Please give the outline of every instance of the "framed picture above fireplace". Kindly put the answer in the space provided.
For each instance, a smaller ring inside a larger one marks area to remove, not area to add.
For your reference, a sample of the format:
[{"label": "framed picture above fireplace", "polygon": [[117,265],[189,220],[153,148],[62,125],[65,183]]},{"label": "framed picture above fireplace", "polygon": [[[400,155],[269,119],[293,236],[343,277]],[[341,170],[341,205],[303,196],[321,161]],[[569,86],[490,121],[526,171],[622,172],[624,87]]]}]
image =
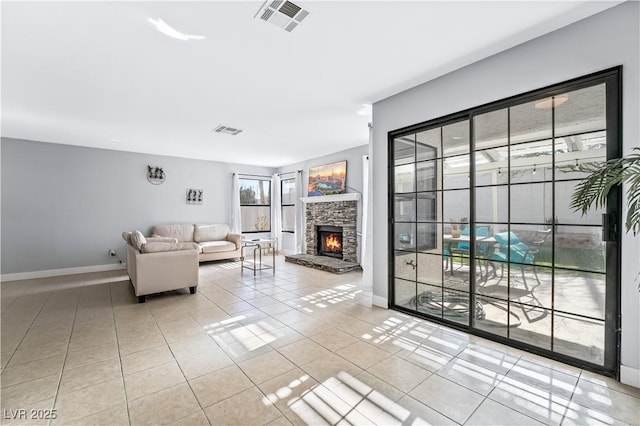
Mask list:
[{"label": "framed picture above fireplace", "polygon": [[346,189],[346,173],[347,161],[345,160],[329,164],[319,166],[311,167],[309,171],[308,196],[318,196],[338,194],[344,193]]}]

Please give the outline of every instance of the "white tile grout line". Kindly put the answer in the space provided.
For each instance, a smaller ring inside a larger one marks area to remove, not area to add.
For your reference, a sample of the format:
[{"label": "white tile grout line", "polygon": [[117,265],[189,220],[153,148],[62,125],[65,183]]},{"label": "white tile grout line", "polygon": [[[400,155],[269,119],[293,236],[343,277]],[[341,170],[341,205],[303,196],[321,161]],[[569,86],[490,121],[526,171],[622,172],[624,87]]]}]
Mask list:
[{"label": "white tile grout line", "polygon": [[[190,391],[201,410],[208,422],[211,426],[211,422],[207,416],[202,405],[195,392],[191,384],[185,374],[180,364],[177,359],[175,354],[168,341],[162,329],[159,325],[156,317],[151,309],[148,310],[162,336],[165,343],[172,356],[174,361],[181,373]],[[196,413],[190,413],[176,420],[174,423],[178,421]],[[177,386],[181,384],[179,384],[164,389],[154,392],[157,393]],[[148,395],[140,398],[148,397]],[[191,316],[188,311],[186,312]],[[158,367],[156,366],[151,368]]]},{"label": "white tile grout line", "polygon": [[12,353],[5,367],[6,370],[13,358],[20,347],[22,343],[38,317],[44,308],[49,299],[52,295],[52,292],[47,292],[49,293],[38,310],[38,312],[34,316],[29,326],[23,335],[15,349]]},{"label": "white tile grout line", "polygon": [[118,359],[120,364],[120,368],[122,380],[123,393],[124,397],[124,403],[126,408],[127,418],[129,425],[131,425],[131,421],[128,400],[127,395],[127,391],[124,378],[125,376],[122,364],[122,355],[120,351],[120,347],[118,335],[118,329],[116,320],[116,316],[113,307],[113,298],[112,283],[109,283],[109,292],[110,308],[113,320],[114,331],[116,336],[116,343],[118,354]]},{"label": "white tile grout line", "polygon": [[[73,318],[71,330],[68,337],[66,347],[65,354],[59,376],[53,403],[52,409],[57,411],[56,407],[59,395],[60,387],[65,370],[65,366],[69,351],[70,343],[71,339],[73,336],[73,331],[75,327],[75,320],[76,320],[81,297],[84,287],[79,287],[79,292],[78,297],[76,303],[76,307]],[[51,425],[52,421],[53,420],[49,420],[48,424]]]}]

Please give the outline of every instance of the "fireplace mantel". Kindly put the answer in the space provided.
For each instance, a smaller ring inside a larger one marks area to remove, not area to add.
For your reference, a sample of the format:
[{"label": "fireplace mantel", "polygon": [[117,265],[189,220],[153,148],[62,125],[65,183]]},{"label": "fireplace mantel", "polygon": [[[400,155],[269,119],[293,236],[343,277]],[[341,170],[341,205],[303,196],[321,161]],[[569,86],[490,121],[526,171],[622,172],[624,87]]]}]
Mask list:
[{"label": "fireplace mantel", "polygon": [[343,194],[327,195],[323,196],[305,197],[301,197],[300,199],[304,204],[311,203],[335,202],[346,201],[360,201],[361,197],[361,193],[345,193]]}]

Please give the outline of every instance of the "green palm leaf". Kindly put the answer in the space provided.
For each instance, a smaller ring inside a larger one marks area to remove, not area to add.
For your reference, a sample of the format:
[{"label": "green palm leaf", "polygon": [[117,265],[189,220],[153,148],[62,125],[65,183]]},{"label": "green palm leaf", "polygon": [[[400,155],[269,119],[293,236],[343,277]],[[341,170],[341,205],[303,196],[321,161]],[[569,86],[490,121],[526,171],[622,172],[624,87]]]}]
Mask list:
[{"label": "green palm leaf", "polygon": [[576,187],[571,199],[570,206],[574,211],[579,211],[584,215],[593,205],[597,208],[605,206],[608,194],[614,187],[623,184],[626,188],[628,210],[625,224],[627,231],[632,231],[635,236],[640,232],[640,148],[633,148],[633,152],[629,156],[608,161],[604,163],[588,163],[577,166],[573,169],[590,173]]}]

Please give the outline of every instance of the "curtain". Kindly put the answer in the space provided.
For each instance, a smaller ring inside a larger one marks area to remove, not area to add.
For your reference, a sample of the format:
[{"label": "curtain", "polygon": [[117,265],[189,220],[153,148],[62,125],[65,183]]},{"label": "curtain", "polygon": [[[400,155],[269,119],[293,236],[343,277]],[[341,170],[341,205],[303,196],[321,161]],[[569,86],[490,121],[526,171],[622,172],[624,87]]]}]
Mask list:
[{"label": "curtain", "polygon": [[296,197],[295,204],[295,227],[294,231],[295,239],[295,253],[300,254],[304,253],[304,213],[304,207],[301,198],[304,196],[302,178],[302,171],[298,170],[296,173],[295,182]]},{"label": "curtain", "polygon": [[282,244],[282,219],[281,215],[282,211],[281,194],[281,180],[278,174],[273,174],[271,181],[271,237],[276,239],[276,247],[280,248]]},{"label": "curtain", "polygon": [[241,219],[240,196],[240,191],[239,176],[236,172],[233,176],[231,200],[231,232],[235,234],[242,234]]},{"label": "curtain", "polygon": [[[372,255],[372,221],[370,215],[372,211],[370,203],[371,177],[370,172],[369,155],[362,156],[363,174],[362,207],[361,256],[361,265],[363,269],[362,282],[362,290],[359,299],[359,303],[364,306],[368,307],[372,307],[373,292]],[[370,123],[369,126],[369,150],[371,153],[373,129]]]}]

